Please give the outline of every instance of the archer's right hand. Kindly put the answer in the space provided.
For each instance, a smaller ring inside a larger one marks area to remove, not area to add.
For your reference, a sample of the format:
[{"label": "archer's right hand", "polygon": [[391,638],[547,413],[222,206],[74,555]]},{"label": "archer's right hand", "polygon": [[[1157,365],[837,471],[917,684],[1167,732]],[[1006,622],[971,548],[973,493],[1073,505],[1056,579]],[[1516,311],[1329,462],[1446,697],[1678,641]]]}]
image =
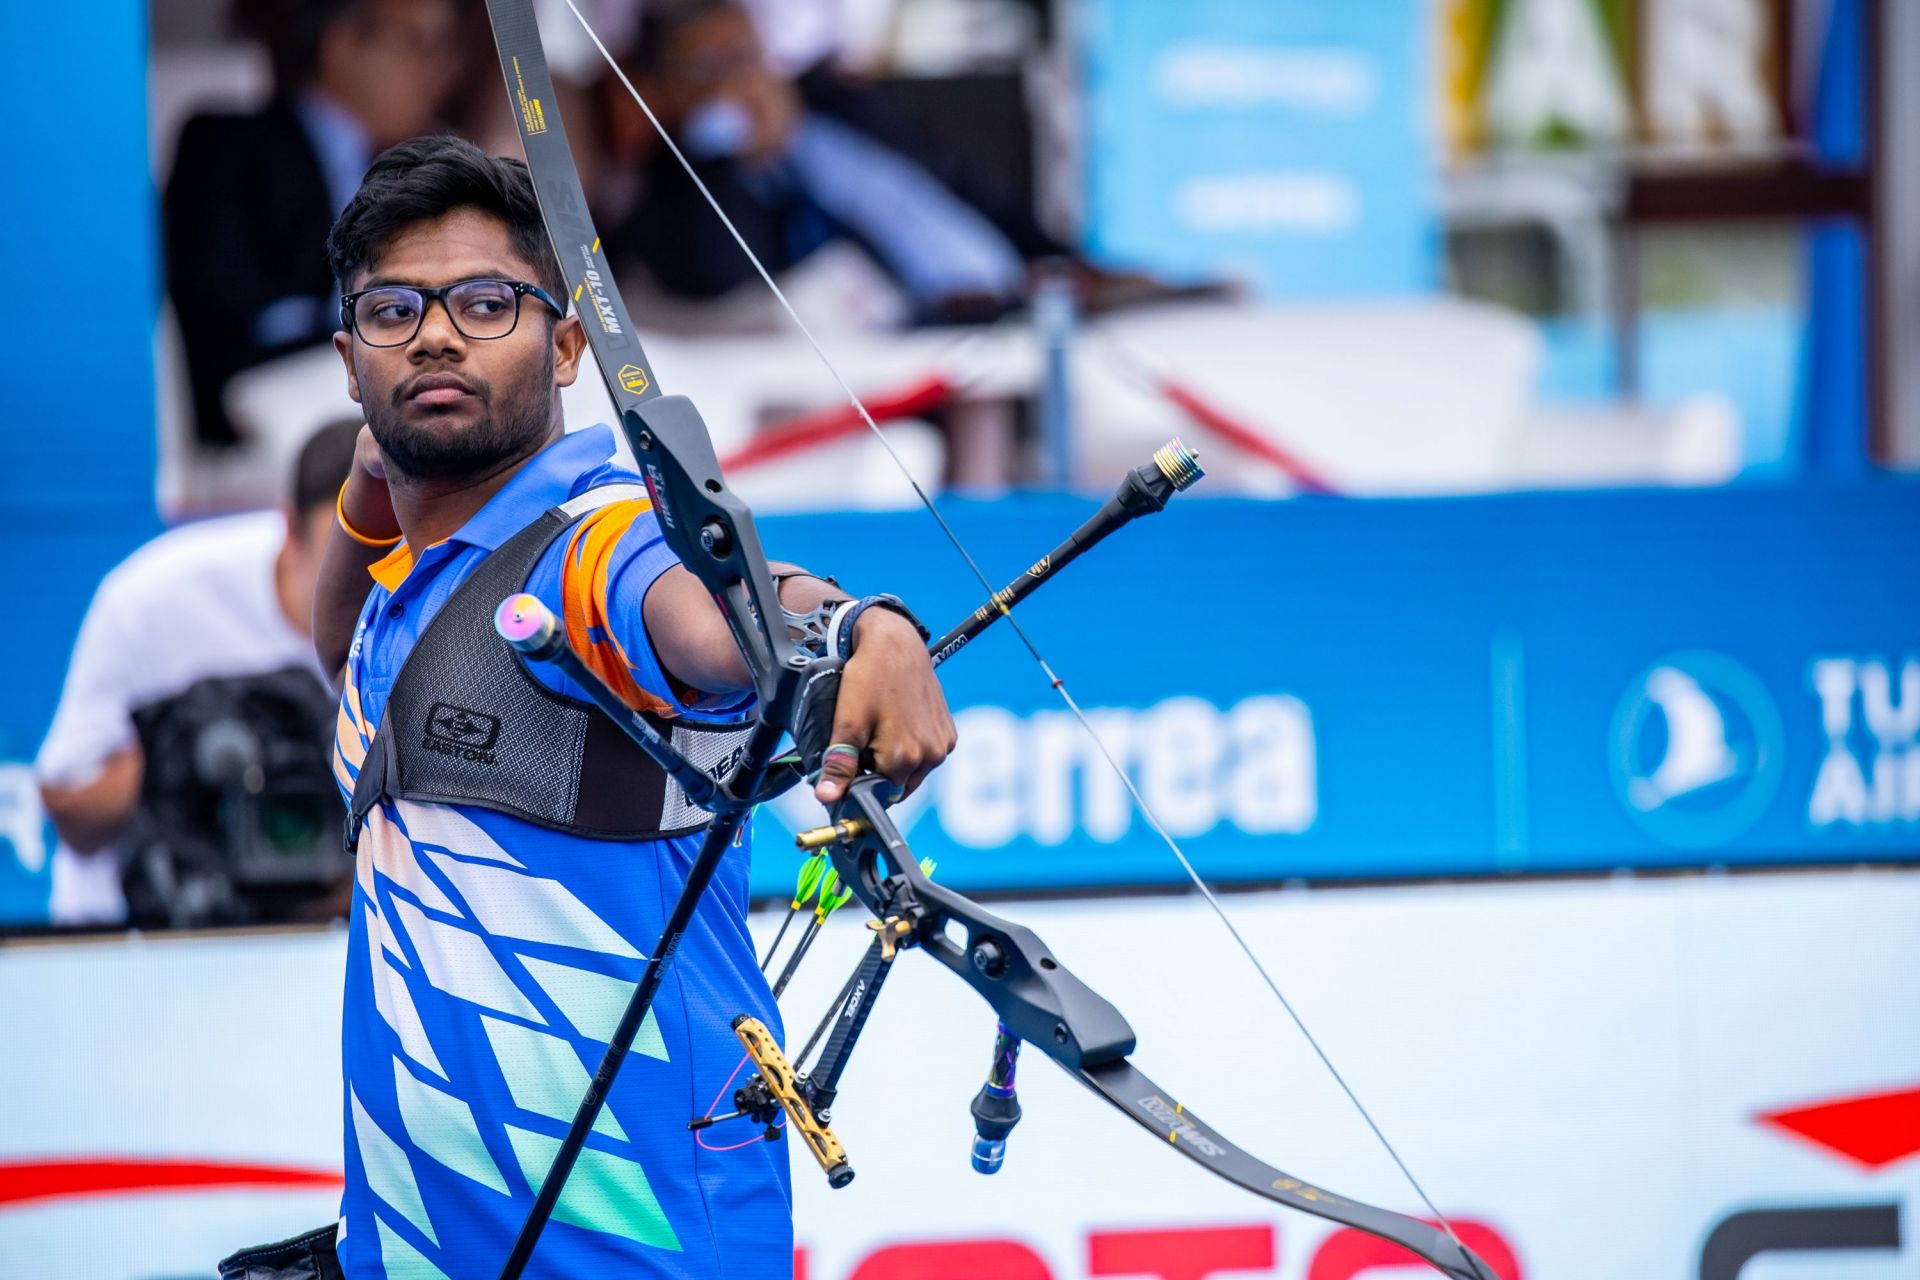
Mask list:
[{"label": "archer's right hand", "polygon": [[363,425],[357,435],[354,459],[341,501],[343,511],[352,528],[371,538],[380,539],[398,536],[401,531],[393,506],[382,457],[370,427]]}]

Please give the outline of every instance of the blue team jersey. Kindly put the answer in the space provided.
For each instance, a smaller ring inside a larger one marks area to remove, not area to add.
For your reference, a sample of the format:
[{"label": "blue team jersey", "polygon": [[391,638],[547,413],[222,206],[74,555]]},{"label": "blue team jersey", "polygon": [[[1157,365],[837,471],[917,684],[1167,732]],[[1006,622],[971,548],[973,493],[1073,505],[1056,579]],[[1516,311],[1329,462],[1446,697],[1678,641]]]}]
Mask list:
[{"label": "blue team jersey", "polygon": [[[614,843],[557,833],[491,810],[386,799],[369,816],[358,846],[344,1006],[345,1169],[340,1256],[348,1280],[465,1280],[498,1272],[695,857],[700,837]],[[746,1073],[730,1021],[743,1012],[780,1027],[746,927],[749,849],[744,836],[719,867],[525,1275],[531,1280],[674,1277],[690,1280],[791,1275],[792,1228],[787,1144],[688,1131],[690,1117],[731,1109],[731,1092]],[[454,536],[417,554],[403,544],[373,569],[376,584],[360,616],[345,675],[333,766],[349,795],[397,673],[428,621],[486,554],[552,507],[595,486],[636,479],[613,463],[611,431],[597,426],[561,439],[534,458]],[[576,651],[631,704],[673,716],[739,718],[747,704],[693,707],[677,700],[645,634],[640,606],[648,586],[675,562],[644,499],[604,506],[549,548],[526,587],[566,620]],[[542,673],[560,693],[584,694]]]}]

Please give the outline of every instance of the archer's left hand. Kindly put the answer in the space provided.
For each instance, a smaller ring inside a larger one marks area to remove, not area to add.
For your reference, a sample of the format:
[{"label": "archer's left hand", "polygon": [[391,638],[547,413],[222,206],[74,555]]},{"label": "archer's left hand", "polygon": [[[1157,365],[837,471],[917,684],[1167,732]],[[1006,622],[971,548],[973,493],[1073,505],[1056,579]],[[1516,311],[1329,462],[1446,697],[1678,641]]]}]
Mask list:
[{"label": "archer's left hand", "polygon": [[[908,795],[952,752],[956,742],[955,729],[925,645],[912,623],[893,611],[872,607],[856,621],[852,654],[841,675],[831,742],[855,747],[862,765],[881,773]],[[823,804],[838,801],[858,772],[854,759],[843,753],[831,753],[823,763],[815,794]]]}]

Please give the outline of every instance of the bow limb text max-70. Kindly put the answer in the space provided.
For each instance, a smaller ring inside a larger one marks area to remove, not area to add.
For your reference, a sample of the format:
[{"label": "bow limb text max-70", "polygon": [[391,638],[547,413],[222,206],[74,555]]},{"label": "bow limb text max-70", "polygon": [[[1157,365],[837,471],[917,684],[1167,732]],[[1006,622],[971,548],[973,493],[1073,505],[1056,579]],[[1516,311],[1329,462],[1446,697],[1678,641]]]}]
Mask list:
[{"label": "bow limb text max-70", "polygon": [[[759,705],[746,748],[725,778],[710,777],[584,669],[553,617],[530,595],[505,600],[496,620],[502,635],[530,660],[553,663],[577,680],[713,819],[638,984],[500,1274],[506,1280],[521,1276],[712,875],[752,808],[815,771],[826,748],[840,661],[807,652],[793,639],[748,508],[726,485],[705,425],[690,400],[661,392],[615,285],[571,157],[531,0],[486,0],[508,94],[559,265],[672,550],[715,599],[751,672]],[[756,1072],[734,1096],[736,1114],[771,1126],[780,1115],[837,1187],[852,1180],[851,1164],[828,1125],[841,1071],[896,957],[917,949],[949,967],[980,994],[999,1016],[992,1071],[974,1106],[976,1168],[996,1169],[1018,1112],[1013,1070],[1021,1043],[1030,1043],[1126,1115],[1202,1167],[1269,1200],[1397,1243],[1457,1280],[1498,1280],[1491,1268],[1463,1245],[1366,1112],[1360,1111],[1439,1225],[1336,1195],[1256,1160],[1206,1125],[1128,1062],[1136,1037],[1116,1008],[1073,976],[1034,933],[933,882],[911,853],[887,810],[892,783],[864,773],[830,810],[831,825],[803,835],[802,846],[827,855],[840,882],[872,913],[875,938],[807,1048],[790,1061],[757,1021],[742,1016],[734,1027]],[[1012,586],[995,591],[918,485],[914,486],[986,592],[987,604],[934,644],[941,661],[987,626],[1004,617],[1078,719],[1081,710],[1008,610],[1087,547],[1138,515],[1156,511],[1201,473],[1177,441],[1131,475],[1103,510]],[[1324,1062],[1327,1058],[1123,770],[1107,755],[1121,781]],[[872,425],[863,405],[821,353],[851,404]],[[823,1034],[827,1041],[811,1071],[805,1061]],[[609,57],[642,112],[653,113]],[[755,268],[785,306],[766,270]]]}]

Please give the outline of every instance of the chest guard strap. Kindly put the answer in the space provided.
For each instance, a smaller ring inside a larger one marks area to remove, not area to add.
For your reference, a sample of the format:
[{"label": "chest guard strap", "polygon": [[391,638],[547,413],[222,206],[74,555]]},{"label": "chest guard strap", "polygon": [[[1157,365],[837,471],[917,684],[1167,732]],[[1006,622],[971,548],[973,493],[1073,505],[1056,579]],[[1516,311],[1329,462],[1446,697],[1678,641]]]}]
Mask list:
[{"label": "chest guard strap", "polygon": [[[611,840],[649,840],[695,833],[708,825],[712,816],[689,801],[682,790],[607,716],[590,703],[561,696],[543,685],[493,629],[493,613],[503,598],[522,590],[542,554],[581,518],[610,503],[647,496],[642,485],[604,485],[546,513],[488,555],[447,600],[422,632],[396,677],[354,788],[347,825],[347,847],[353,849],[367,813],[384,797],[487,808],[560,832]],[[647,716],[676,747],[701,766],[723,771],[750,733],[750,726],[694,724]]]}]

